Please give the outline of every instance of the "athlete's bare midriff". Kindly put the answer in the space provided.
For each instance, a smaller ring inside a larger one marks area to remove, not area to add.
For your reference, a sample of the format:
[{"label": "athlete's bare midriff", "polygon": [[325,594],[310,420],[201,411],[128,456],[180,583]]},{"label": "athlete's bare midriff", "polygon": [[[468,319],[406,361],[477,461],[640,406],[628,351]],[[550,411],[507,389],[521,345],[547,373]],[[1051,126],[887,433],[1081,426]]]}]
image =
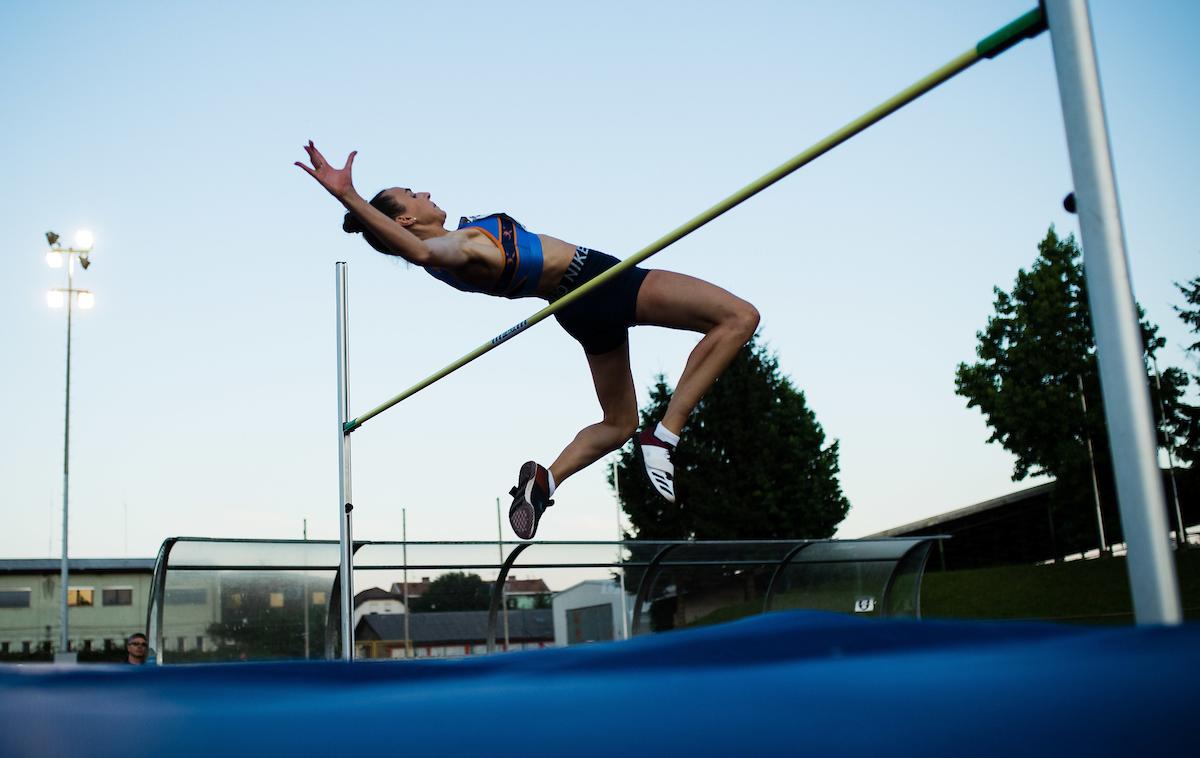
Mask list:
[{"label": "athlete's bare midriff", "polygon": [[[467,238],[462,250],[467,254],[467,262],[454,270],[454,274],[464,282],[486,291],[492,287],[501,276],[504,268],[504,255],[491,236],[476,228],[468,228],[450,232],[451,235],[462,235]],[[549,235],[538,234],[542,247],[543,265],[537,288],[537,296],[548,299],[566,272],[577,247]]]}]

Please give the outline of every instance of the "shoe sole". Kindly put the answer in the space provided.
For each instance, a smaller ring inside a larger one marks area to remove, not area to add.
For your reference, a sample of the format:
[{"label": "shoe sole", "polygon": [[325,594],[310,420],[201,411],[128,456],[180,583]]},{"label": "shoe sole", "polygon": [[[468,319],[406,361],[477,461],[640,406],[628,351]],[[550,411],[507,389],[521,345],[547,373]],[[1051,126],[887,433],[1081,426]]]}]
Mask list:
[{"label": "shoe sole", "polygon": [[514,501],[510,509],[510,525],[515,533],[520,539],[527,540],[532,539],[536,532],[537,524],[536,510],[531,501],[531,490],[537,471],[537,463],[530,461],[523,465],[519,473],[518,484],[515,490]]}]

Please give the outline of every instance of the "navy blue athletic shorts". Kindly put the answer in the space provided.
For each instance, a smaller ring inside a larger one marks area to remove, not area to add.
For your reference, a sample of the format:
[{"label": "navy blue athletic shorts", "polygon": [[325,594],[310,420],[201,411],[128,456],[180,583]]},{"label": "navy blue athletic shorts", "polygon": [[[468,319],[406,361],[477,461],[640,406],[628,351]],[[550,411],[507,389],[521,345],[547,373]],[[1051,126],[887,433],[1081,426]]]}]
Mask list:
[{"label": "navy blue athletic shorts", "polygon": [[[588,293],[554,314],[563,329],[581,343],[586,353],[595,355],[608,352],[624,344],[627,339],[628,328],[636,324],[636,304],[638,292],[649,271],[638,267],[631,267],[597,289]],[[578,246],[571,263],[553,295],[553,301],[558,299],[621,262],[616,257]]]}]

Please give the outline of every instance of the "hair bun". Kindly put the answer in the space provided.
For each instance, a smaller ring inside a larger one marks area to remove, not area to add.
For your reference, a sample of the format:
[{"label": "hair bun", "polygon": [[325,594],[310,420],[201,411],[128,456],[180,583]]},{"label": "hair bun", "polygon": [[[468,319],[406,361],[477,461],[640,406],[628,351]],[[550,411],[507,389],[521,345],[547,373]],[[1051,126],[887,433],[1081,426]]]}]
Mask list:
[{"label": "hair bun", "polygon": [[347,233],[362,233],[366,230],[359,219],[353,213],[346,213],[344,217],[343,226],[343,231]]}]

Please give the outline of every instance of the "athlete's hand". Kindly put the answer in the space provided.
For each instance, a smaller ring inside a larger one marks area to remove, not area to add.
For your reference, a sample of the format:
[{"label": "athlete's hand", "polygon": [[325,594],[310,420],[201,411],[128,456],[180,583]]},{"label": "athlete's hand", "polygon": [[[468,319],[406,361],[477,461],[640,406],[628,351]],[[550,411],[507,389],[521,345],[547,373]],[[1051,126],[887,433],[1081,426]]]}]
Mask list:
[{"label": "athlete's hand", "polygon": [[352,179],[352,165],[357,151],[351,151],[342,170],[333,168],[310,140],[304,148],[310,159],[312,168],[299,161],[294,163],[315,179],[331,194],[336,198],[341,200],[355,192]]}]

